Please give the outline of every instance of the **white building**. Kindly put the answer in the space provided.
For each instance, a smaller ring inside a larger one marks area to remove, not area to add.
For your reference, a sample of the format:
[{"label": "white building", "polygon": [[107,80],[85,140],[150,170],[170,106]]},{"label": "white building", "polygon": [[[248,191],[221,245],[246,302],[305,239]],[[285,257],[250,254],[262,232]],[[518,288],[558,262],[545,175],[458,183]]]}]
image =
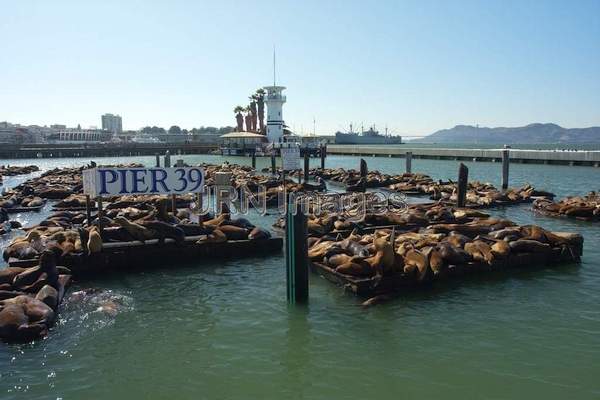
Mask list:
[{"label": "white building", "polygon": [[102,129],[113,133],[118,134],[122,133],[122,120],[121,116],[117,115],[109,114],[105,114],[101,116],[102,124]]},{"label": "white building", "polygon": [[267,91],[267,94],[265,100],[267,107],[267,137],[270,143],[280,142],[284,132],[284,123],[282,115],[282,106],[286,101],[286,96],[281,94],[285,87],[281,86],[267,86],[263,88]]}]

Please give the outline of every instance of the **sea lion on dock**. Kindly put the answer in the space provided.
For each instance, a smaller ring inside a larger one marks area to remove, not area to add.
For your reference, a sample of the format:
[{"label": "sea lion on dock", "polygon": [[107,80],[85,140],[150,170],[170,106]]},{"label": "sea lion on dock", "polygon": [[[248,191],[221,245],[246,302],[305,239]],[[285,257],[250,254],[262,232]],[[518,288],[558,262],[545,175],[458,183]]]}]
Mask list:
[{"label": "sea lion on dock", "polygon": [[437,247],[438,250],[441,256],[448,264],[457,265],[461,265],[466,263],[471,260],[471,256],[459,246],[454,246],[450,243],[446,242],[441,242]]},{"label": "sea lion on dock", "polygon": [[45,284],[49,284],[58,290],[58,272],[56,264],[56,254],[50,250],[44,250],[40,256],[39,265],[34,267],[28,268],[14,277],[12,284],[14,288],[22,288],[27,291],[31,291],[33,285],[41,285],[40,288]]},{"label": "sea lion on dock", "polygon": [[127,231],[132,238],[139,241],[144,242],[155,237],[155,233],[146,227],[128,220],[122,216],[117,216],[113,221]]},{"label": "sea lion on dock", "polygon": [[373,271],[371,267],[367,264],[360,263],[349,261],[335,268],[336,272],[343,274],[355,276],[368,276],[372,275]]},{"label": "sea lion on dock", "polygon": [[523,252],[542,253],[551,251],[551,248],[549,244],[543,243],[534,240],[520,239],[509,243],[511,251],[517,252]]},{"label": "sea lion on dock", "polygon": [[234,225],[228,225],[222,224],[217,228],[221,231],[226,235],[228,240],[248,240],[248,230]]},{"label": "sea lion on dock", "polygon": [[430,280],[432,276],[432,271],[431,271],[427,257],[421,252],[413,249],[408,251],[404,257],[405,266],[404,267],[404,273],[415,273],[418,281],[423,282]]},{"label": "sea lion on dock", "polygon": [[103,244],[102,239],[100,235],[99,230],[97,226],[93,226],[89,232],[89,238],[86,246],[90,254],[97,253],[102,251]]},{"label": "sea lion on dock", "polygon": [[175,240],[177,244],[182,244],[185,239],[185,234],[182,229],[168,223],[160,221],[144,221],[142,224],[143,226],[152,230],[156,232],[156,234],[159,238],[160,242],[164,242],[164,238],[170,238]]},{"label": "sea lion on dock", "polygon": [[271,238],[271,234],[269,231],[259,227],[256,227],[252,229],[248,235],[248,239],[252,240],[256,240],[267,239]]},{"label": "sea lion on dock", "polygon": [[47,329],[55,321],[55,313],[49,306],[39,300],[25,295],[21,295],[8,299],[0,301],[2,308],[0,311],[0,339],[12,341],[29,341],[47,334]]},{"label": "sea lion on dock", "polygon": [[241,218],[238,218],[225,220],[218,226],[230,225],[250,230],[256,227],[255,225],[251,223],[248,219],[240,217]]},{"label": "sea lion on dock", "polygon": [[509,243],[503,240],[497,240],[491,247],[491,251],[495,259],[496,258],[503,259],[507,257],[510,253],[510,248]]},{"label": "sea lion on dock", "polygon": [[228,240],[226,235],[218,228],[216,228],[209,234],[205,236],[207,237],[201,238],[196,242],[197,244],[208,243],[222,243],[227,241]]},{"label": "sea lion on dock", "polygon": [[341,265],[351,262],[353,257],[343,253],[337,253],[339,254],[334,254],[328,257],[325,257],[325,263],[330,266],[334,268],[335,268]]},{"label": "sea lion on dock", "polygon": [[476,240],[465,244],[464,250],[471,255],[474,261],[479,261],[488,263],[492,263],[494,257],[492,253],[491,248],[488,244],[480,240]]}]

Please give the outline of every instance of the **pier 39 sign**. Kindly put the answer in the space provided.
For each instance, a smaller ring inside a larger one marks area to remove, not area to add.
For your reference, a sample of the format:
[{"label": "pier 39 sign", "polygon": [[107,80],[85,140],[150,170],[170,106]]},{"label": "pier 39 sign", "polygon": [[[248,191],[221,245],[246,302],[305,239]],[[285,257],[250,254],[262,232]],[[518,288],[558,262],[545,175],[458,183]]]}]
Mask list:
[{"label": "pier 39 sign", "polygon": [[96,168],[83,171],[83,187],[84,193],[94,197],[109,195],[158,194],[173,194],[196,193],[203,191],[204,187],[204,172],[202,168],[196,167],[185,167],[163,168],[159,167],[147,168]]}]

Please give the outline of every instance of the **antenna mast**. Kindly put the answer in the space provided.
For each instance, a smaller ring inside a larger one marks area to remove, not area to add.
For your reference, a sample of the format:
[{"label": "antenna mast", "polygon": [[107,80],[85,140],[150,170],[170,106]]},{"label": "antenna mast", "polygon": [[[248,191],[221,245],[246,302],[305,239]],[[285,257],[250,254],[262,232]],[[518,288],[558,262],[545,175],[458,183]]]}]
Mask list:
[{"label": "antenna mast", "polygon": [[273,45],[273,86],[276,86],[276,58],[275,45]]}]

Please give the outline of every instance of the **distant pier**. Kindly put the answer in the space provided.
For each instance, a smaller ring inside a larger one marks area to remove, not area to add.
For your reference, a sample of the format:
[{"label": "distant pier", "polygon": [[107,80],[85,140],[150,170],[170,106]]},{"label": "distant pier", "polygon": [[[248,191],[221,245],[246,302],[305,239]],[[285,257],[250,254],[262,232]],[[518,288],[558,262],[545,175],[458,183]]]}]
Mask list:
[{"label": "distant pier", "polygon": [[[353,145],[327,145],[327,151],[328,155],[344,155],[386,157],[405,157],[407,153],[412,153],[412,158],[427,159],[473,161],[502,162],[502,149],[465,149],[443,148],[417,148],[382,146],[374,145],[369,146]],[[600,167],[600,151],[579,150],[575,151],[549,150],[530,150],[510,149],[509,156],[511,162],[522,163],[564,165],[574,165]]]},{"label": "distant pier", "polygon": [[196,154],[206,154],[219,149],[218,144],[193,143],[137,143],[115,144],[88,143],[86,144],[36,144],[14,145],[3,144],[0,148],[0,159],[37,158],[105,157],[130,156],[143,156],[147,155],[164,154],[168,149],[171,155]]}]

